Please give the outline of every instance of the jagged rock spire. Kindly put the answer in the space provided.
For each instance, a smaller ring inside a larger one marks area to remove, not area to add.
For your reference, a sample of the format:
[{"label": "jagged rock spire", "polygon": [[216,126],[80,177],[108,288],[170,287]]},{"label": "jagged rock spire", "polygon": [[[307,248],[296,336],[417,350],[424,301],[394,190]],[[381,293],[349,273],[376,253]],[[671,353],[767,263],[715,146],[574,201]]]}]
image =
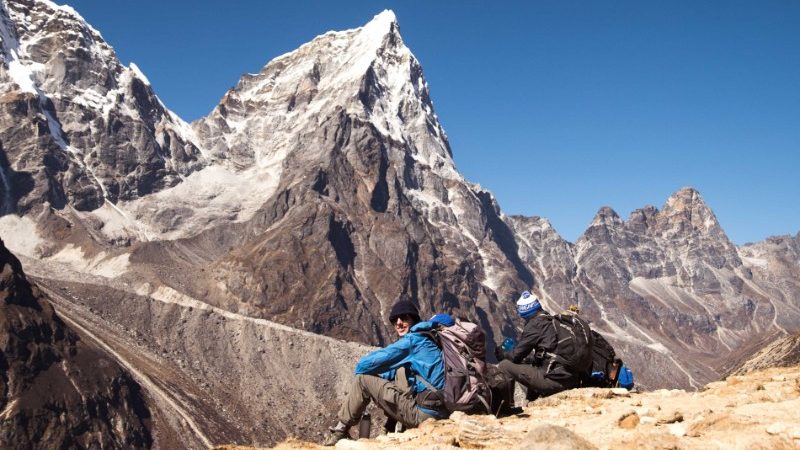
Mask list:
[{"label": "jagged rock spire", "polygon": [[722,232],[716,217],[697,190],[691,187],[686,187],[679,190],[670,196],[659,215],[663,234],[676,236],[688,233],[717,234]]}]

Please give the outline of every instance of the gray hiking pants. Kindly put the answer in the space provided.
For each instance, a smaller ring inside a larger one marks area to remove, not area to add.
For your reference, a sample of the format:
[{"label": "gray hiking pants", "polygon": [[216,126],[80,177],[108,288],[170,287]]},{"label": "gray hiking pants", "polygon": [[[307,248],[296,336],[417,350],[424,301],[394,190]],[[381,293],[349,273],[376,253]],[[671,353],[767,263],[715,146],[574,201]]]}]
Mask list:
[{"label": "gray hiking pants", "polygon": [[408,428],[416,427],[425,420],[434,417],[418,409],[415,399],[410,393],[404,390],[395,383],[373,375],[356,375],[348,394],[338,413],[338,420],[349,426],[356,425],[371,400],[389,416],[393,418]]},{"label": "gray hiking pants", "polygon": [[[532,400],[539,397],[544,397],[569,389],[575,388],[579,386],[579,381],[577,378],[564,380],[555,380],[545,377],[545,368],[523,363],[524,364],[516,364],[509,360],[502,360],[497,367],[500,370],[527,388],[527,399]],[[513,393],[513,383],[512,388]]]}]

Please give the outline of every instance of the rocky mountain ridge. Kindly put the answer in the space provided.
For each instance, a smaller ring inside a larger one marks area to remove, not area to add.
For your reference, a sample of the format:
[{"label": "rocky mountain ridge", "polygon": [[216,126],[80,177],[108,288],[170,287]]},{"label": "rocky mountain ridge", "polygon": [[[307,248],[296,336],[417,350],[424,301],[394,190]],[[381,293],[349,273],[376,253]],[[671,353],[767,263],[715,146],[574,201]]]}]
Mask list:
[{"label": "rocky mountain ridge", "polygon": [[12,191],[7,192],[15,212],[24,213],[47,206],[59,209],[71,207],[79,211],[92,211],[104,206],[111,209],[119,201],[137,198],[177,184],[181,179],[201,166],[202,155],[193,142],[187,125],[165,108],[153,92],[148,80],[133,63],[128,68],[120,64],[113,50],[96,30],[87,24],[72,8],[47,1],[3,1],[0,13],[3,61],[0,80],[4,94],[2,101],[3,121],[16,123],[14,128],[4,128],[0,138],[4,144],[3,173]]},{"label": "rocky mountain ridge", "polygon": [[758,370],[777,367],[790,367],[800,365],[800,334],[796,334],[778,339],[769,344],[732,371],[731,375],[743,375]]}]

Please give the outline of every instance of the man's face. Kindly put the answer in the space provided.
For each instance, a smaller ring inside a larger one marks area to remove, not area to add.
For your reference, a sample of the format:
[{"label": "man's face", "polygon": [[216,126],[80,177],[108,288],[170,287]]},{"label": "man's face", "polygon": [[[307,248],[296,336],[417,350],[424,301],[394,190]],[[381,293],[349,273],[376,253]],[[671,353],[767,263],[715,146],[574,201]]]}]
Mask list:
[{"label": "man's face", "polygon": [[399,316],[395,319],[394,326],[396,333],[401,337],[408,333],[410,329],[414,324],[414,317],[408,314],[404,314]]}]

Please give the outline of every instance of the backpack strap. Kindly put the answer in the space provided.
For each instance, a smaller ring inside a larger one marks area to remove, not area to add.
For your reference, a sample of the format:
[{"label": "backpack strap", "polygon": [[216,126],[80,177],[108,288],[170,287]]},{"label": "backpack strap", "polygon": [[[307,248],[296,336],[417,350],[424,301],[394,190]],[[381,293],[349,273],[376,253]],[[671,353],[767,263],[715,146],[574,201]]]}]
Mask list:
[{"label": "backpack strap", "polygon": [[[418,374],[415,375],[417,380],[423,384],[431,394],[433,394],[439,401],[439,405],[427,405],[423,404],[419,406],[428,407],[437,406],[446,408],[446,404],[443,393]],[[417,396],[421,395],[417,392]]]},{"label": "backpack strap", "polygon": [[[433,393],[441,400],[442,404],[446,407],[446,405],[443,394],[429,383],[429,382],[420,376],[416,374],[416,378],[422,383]],[[487,413],[491,414],[492,410],[488,402],[483,396],[478,394],[476,396],[480,401],[485,408]]]},{"label": "backpack strap", "polygon": [[438,337],[438,332],[434,330],[426,330],[422,331],[415,331],[413,332],[424,336],[427,337],[435,343],[437,347],[438,347],[441,351],[442,347],[439,336]]},{"label": "backpack strap", "polygon": [[444,402],[444,400],[440,390],[436,389],[435,387],[422,377],[418,374],[415,375],[415,376],[417,380],[421,382],[422,384],[426,386],[427,389],[434,393]]},{"label": "backpack strap", "polygon": [[[569,363],[564,357],[553,352],[543,351],[543,359],[547,357],[547,365],[546,372],[548,375],[557,363],[569,369]],[[553,329],[556,334],[556,347],[552,350],[557,351],[562,342],[567,340],[568,338],[559,340],[559,330],[558,330],[560,319],[548,313],[544,313],[553,326]]]},{"label": "backpack strap", "polygon": [[[426,387],[428,391],[436,396],[441,403],[442,406],[445,405],[444,395],[441,391],[437,389],[430,383],[425,379],[418,374],[415,374],[415,378]],[[442,351],[442,346],[437,332],[434,330],[425,330],[423,331],[415,331],[415,333],[419,334],[428,338]]]}]

